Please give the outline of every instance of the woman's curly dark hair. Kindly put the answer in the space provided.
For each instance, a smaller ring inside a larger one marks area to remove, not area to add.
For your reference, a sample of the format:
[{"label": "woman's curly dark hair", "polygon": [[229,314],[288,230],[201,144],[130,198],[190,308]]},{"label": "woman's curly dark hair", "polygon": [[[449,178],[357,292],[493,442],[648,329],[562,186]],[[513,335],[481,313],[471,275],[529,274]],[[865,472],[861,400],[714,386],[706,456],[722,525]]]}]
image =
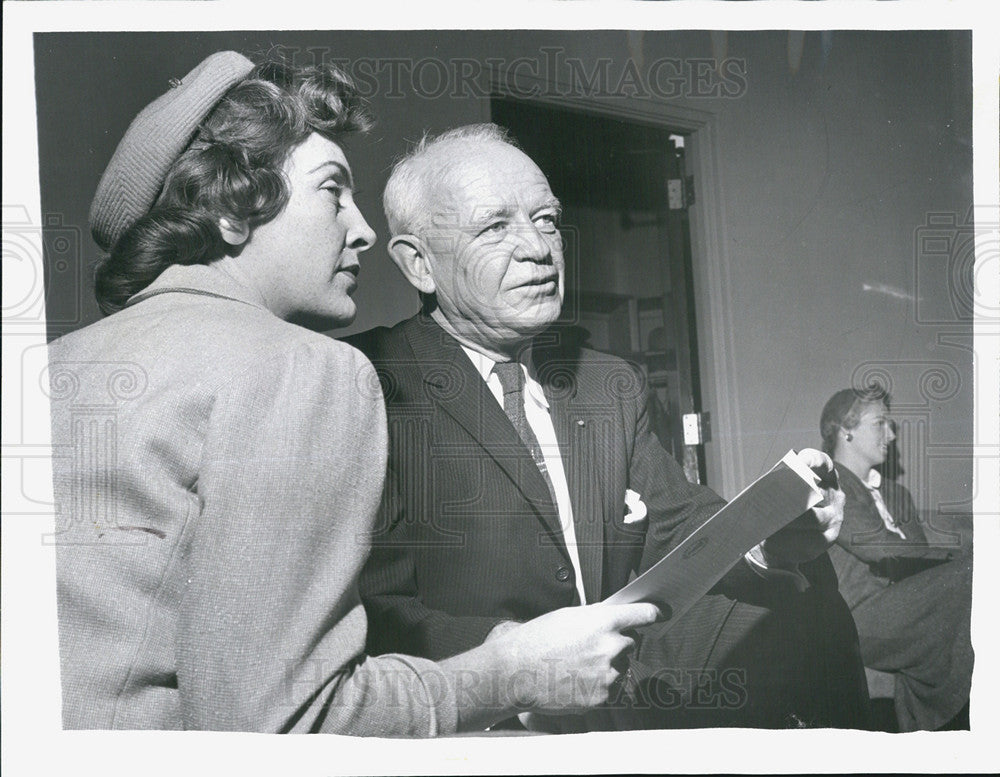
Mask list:
[{"label": "woman's curly dark hair", "polygon": [[173,164],[155,206],[124,233],[96,270],[95,289],[98,303],[105,316],[123,308],[128,298],[147,287],[171,264],[206,264],[224,255],[230,247],[223,239],[218,224],[220,218],[257,225],[273,219],[286,204],[289,194],[282,167],[291,151],[315,132],[335,141],[347,133],[367,131],[373,122],[350,77],[334,64],[297,68],[270,60],[255,67],[244,80],[233,86],[200,126],[193,141]]}]

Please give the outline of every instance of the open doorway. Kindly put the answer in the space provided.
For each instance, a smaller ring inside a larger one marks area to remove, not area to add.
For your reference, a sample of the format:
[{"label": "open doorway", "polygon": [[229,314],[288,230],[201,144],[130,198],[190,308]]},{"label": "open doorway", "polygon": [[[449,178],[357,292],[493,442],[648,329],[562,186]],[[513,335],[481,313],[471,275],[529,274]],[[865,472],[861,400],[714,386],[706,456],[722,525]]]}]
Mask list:
[{"label": "open doorway", "polygon": [[665,128],[507,97],[491,98],[491,120],[508,129],[544,172],[563,207],[563,233],[567,243],[567,297],[563,316],[579,327],[586,346],[619,356],[641,366],[653,390],[650,400],[650,420],[662,444],[682,464],[689,481],[706,482],[703,444],[708,433],[707,417],[702,414],[688,211],[694,196],[693,181],[685,171],[684,134]]}]

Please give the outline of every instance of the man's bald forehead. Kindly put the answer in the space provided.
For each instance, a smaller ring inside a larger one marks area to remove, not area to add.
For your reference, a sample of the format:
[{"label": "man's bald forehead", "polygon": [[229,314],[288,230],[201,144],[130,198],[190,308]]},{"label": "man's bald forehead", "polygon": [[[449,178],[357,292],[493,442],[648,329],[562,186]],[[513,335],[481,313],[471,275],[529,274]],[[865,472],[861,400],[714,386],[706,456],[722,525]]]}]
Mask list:
[{"label": "man's bald forehead", "polygon": [[472,204],[468,203],[467,192],[475,189],[478,180],[488,179],[493,171],[506,168],[505,162],[515,158],[518,163],[531,165],[539,174],[536,180],[524,180],[523,185],[526,196],[530,187],[540,190],[532,193],[535,197],[554,200],[545,177],[530,158],[516,146],[496,139],[455,138],[442,142],[433,149],[421,176],[425,207],[437,227],[462,226],[456,223],[456,216],[469,217],[463,210],[485,211],[502,209],[507,203],[484,199]]},{"label": "man's bald forehead", "polygon": [[473,161],[492,154],[497,163],[493,169],[503,169],[505,153],[520,156],[521,160],[513,160],[515,164],[533,163],[520,149],[504,128],[494,124],[474,124],[453,128],[435,137],[427,135],[395,165],[384,192],[383,202],[392,235],[405,233],[420,234],[429,226],[433,215],[439,212],[444,216],[456,210],[455,199],[463,185],[476,175],[487,175],[486,168],[480,167],[478,173],[470,168]]}]

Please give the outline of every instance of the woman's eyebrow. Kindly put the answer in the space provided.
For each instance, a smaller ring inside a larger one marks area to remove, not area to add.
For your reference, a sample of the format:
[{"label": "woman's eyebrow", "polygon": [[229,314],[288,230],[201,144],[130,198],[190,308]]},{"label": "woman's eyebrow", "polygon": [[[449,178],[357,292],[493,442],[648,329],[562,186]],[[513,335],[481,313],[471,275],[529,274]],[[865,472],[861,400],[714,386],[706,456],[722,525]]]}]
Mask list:
[{"label": "woman's eyebrow", "polygon": [[307,172],[308,176],[326,167],[331,167],[338,171],[341,176],[348,187],[353,189],[354,185],[353,178],[349,169],[339,162],[332,160],[328,160],[321,163]]}]

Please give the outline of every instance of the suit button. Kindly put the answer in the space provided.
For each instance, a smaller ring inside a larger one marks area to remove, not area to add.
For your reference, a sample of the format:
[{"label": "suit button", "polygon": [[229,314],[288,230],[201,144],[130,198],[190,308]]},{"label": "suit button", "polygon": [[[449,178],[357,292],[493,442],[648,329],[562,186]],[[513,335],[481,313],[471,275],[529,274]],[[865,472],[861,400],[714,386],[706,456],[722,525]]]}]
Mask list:
[{"label": "suit button", "polygon": [[559,568],[556,572],[556,579],[561,582],[565,582],[569,580],[571,576],[571,570],[564,566]]}]

